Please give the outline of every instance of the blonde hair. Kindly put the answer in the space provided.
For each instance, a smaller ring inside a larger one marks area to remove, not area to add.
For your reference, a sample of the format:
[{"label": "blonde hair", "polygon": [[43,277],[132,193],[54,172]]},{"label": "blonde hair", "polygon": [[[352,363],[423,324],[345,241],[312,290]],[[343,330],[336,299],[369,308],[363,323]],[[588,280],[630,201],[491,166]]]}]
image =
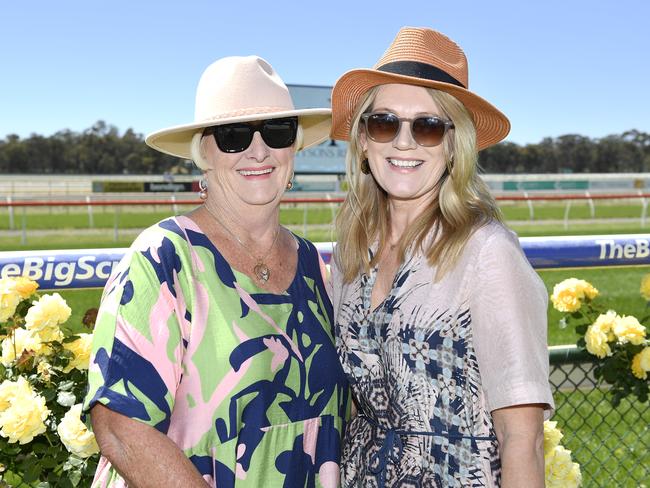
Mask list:
[{"label": "blonde hair", "polygon": [[[455,264],[473,231],[492,220],[501,220],[501,214],[487,187],[478,174],[478,156],[476,146],[476,132],[471,116],[462,103],[452,96],[442,91],[426,88],[444,116],[454,122],[454,129],[447,131],[443,140],[443,153],[448,166],[438,183],[439,192],[432,204],[420,213],[399,239],[398,256],[401,263],[408,248],[420,249],[427,258],[429,265],[437,267],[436,280],[441,279]],[[369,111],[380,87],[368,91],[353,116],[350,133],[350,141],[346,158],[348,193],[336,220],[337,242],[336,263],[342,271],[344,282],[351,282],[358,274],[369,271],[376,263],[388,241],[390,229],[390,218],[387,195],[370,174],[364,174],[359,170],[364,156],[359,138],[360,120],[362,114]],[[367,251],[374,242],[378,244],[375,254],[371,257]]]}]

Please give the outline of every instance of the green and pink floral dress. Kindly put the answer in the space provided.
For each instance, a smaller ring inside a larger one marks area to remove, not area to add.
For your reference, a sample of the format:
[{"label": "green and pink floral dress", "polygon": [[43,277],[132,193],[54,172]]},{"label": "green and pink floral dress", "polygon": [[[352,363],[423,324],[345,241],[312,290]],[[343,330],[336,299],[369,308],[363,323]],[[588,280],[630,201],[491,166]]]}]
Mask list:
[{"label": "green and pink floral dress", "polygon": [[[249,277],[233,269],[203,232],[188,217],[177,217],[164,220],[140,234],[106,285],[96,327],[89,376],[89,391],[85,405],[86,411],[98,402],[117,412],[147,424],[166,434],[179,446],[210,485],[217,487],[338,487],[341,441],[349,406],[348,385],[333,345],[332,307],[322,277],[322,263],[313,244],[296,237],[298,252],[297,273],[285,293],[270,293],[256,286]],[[117,487],[126,485],[105,458],[101,459],[93,486]]]}]

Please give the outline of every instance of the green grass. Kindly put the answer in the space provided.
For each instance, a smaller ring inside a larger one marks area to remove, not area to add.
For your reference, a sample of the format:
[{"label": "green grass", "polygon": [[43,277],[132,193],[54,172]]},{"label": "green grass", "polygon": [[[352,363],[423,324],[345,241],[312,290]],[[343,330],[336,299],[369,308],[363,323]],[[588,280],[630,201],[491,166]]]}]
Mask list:
[{"label": "green grass", "polygon": [[[23,222],[27,230],[61,229],[90,229],[89,215],[85,209],[75,207],[70,209],[55,208],[52,212],[45,212],[41,209],[28,209],[23,213],[22,209],[17,209],[14,214],[14,223],[13,230],[19,230],[23,228]],[[92,220],[94,229],[111,229],[116,226],[121,229],[132,229],[145,228],[173,214],[172,207],[161,210],[162,206],[155,207],[137,207],[133,210],[120,207],[98,207],[93,210]],[[305,223],[312,225],[331,224],[338,207],[334,204],[330,206],[296,205],[283,205],[280,215],[281,221],[286,225],[301,225]],[[10,220],[8,211],[4,210],[0,214],[0,230],[10,230]],[[179,207],[179,213],[185,213],[193,207]]]},{"label": "green grass", "polygon": [[581,465],[584,488],[595,487],[637,488],[642,486],[650,487],[649,473],[650,469],[650,410],[647,405],[625,398],[618,408],[613,408],[606,394],[598,389],[593,390],[579,390],[568,393],[555,392],[554,397],[557,409],[553,418],[564,434],[562,445],[572,451],[573,460]]},{"label": "green grass", "polygon": [[[596,201],[595,205],[594,218],[599,219],[610,218],[640,218],[642,213],[642,204],[637,204]],[[566,203],[548,202],[533,202],[534,220],[539,221],[555,219],[564,219],[566,208]],[[506,220],[530,220],[529,207],[524,203],[511,204],[503,202],[498,202]],[[571,201],[569,214],[569,218],[574,219],[588,219],[592,218],[590,207],[585,201]]]}]

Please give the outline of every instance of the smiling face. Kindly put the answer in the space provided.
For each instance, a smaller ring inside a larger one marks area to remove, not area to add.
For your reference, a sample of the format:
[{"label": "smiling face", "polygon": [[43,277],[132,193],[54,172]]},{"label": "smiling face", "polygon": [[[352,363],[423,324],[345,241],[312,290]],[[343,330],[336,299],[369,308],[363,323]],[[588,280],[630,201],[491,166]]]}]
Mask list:
[{"label": "smiling face", "polygon": [[[399,134],[391,141],[383,143],[373,141],[366,135],[362,124],[359,136],[359,141],[369,163],[372,174],[378,185],[386,192],[390,202],[406,204],[415,209],[419,209],[435,200],[439,190],[438,183],[446,168],[443,144],[431,147],[420,146],[413,138],[409,121],[401,122]],[[390,112],[401,118],[411,119],[423,115],[433,115],[443,119],[448,119],[434,101],[427,89],[423,87],[401,84],[388,84],[380,87],[372,105],[371,112]]]},{"label": "smiling face", "polygon": [[270,205],[278,206],[293,172],[295,150],[293,146],[279,149],[269,148],[263,140],[259,132],[255,132],[249,147],[242,152],[234,153],[221,152],[212,136],[203,137],[202,149],[210,166],[207,177],[210,198],[216,198],[220,206],[237,210],[239,215],[245,215],[245,210],[251,206]]}]

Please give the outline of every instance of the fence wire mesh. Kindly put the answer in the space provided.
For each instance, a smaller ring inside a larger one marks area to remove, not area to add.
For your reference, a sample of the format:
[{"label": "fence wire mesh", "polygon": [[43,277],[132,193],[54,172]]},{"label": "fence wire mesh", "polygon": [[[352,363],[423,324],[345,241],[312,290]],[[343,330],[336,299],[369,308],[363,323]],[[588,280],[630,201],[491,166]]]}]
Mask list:
[{"label": "fence wire mesh", "polygon": [[553,348],[550,355],[551,370],[550,381],[554,391],[556,411],[553,417],[564,434],[563,445],[572,452],[573,460],[581,465],[584,488],[598,487],[615,488],[650,488],[650,407],[631,398],[624,399],[616,409],[610,404],[606,385],[598,384],[593,375],[594,364],[590,355],[573,347]]}]

